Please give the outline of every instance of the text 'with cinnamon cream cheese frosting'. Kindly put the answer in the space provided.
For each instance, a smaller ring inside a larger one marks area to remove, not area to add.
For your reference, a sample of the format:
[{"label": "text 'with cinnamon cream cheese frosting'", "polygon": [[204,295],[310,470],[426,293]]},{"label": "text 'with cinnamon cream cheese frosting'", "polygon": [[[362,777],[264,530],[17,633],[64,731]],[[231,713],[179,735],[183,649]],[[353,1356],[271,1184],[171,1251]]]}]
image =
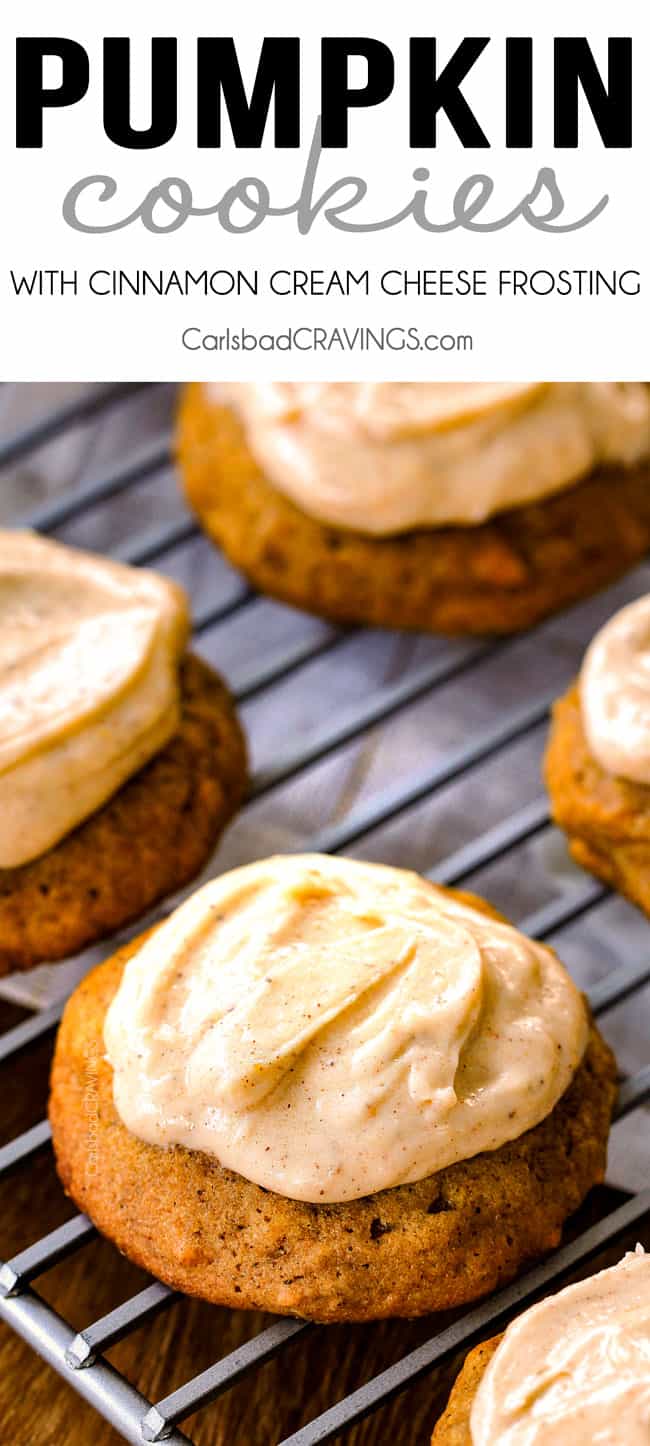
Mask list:
[{"label": "text 'with cinnamon cream cheese frosting'", "polygon": [[586,1048],[588,1027],[584,1002],[553,952],[407,871],[318,855],[279,857],[234,870],[204,887],[163,923],[129,962],[105,1022],[105,1044],[113,1070],[116,1108],[128,1130],[155,1145],[179,1144],[207,1152],[241,1175],[284,1196],[316,1202],[349,1200],[423,1177],[518,1137],[549,1114],[571,1081]]}]

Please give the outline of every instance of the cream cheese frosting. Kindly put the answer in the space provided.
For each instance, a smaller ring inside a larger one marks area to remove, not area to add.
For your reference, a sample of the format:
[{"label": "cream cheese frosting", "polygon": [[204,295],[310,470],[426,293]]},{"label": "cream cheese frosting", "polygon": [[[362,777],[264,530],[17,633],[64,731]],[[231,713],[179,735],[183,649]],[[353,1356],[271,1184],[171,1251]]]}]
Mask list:
[{"label": "cream cheese frosting", "polygon": [[377,536],[448,525],[476,525],[502,510],[523,506],[569,487],[602,464],[633,465],[650,456],[650,388],[641,383],[308,383],[210,384],[216,402],[231,406],[242,419],[250,449],[270,482],[309,515],[324,523]]},{"label": "cream cheese frosting", "polygon": [[27,532],[0,531],[0,868],[15,868],[43,854],[109,798],[171,738],[179,723],[178,661],[186,643],[189,619],[186,598],[178,586],[155,574],[112,562]]},{"label": "cream cheese frosting", "polygon": [[583,1000],[553,952],[448,895],[412,872],[349,860],[309,855],[278,857],[237,869],[204,886],[160,927],[128,962],[105,1022],[105,1045],[114,1073],[114,1098],[119,1115],[131,1133],[160,1146],[176,1144],[208,1152],[233,1171],[281,1195],[316,1202],[349,1200],[420,1178],[519,1136],[548,1115],[569,1084],[586,1048],[588,1028]]},{"label": "cream cheese frosting", "polygon": [[605,1446],[646,1446],[650,1438],[650,1257],[639,1248],[615,1266],[566,1289],[528,1310],[508,1328],[480,1383],[471,1410],[471,1435],[473,1446]]},{"label": "cream cheese frosting", "polygon": [[638,783],[650,785],[650,594],[623,608],[597,634],[586,653],[580,677],[580,693],[583,724],[590,750],[602,768],[611,773]]}]

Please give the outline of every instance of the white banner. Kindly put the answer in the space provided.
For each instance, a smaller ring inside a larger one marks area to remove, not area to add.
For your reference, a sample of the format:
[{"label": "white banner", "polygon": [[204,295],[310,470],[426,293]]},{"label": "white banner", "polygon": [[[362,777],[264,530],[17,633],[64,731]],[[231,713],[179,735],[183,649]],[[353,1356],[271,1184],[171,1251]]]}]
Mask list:
[{"label": "white banner", "polygon": [[91,6],[78,0],[32,0],[2,11],[0,104],[3,136],[2,377],[15,379],[337,378],[632,380],[650,375],[648,332],[648,7],[637,0],[563,0],[437,5],[361,0],[318,7],[287,0],[222,7],[206,0]]}]

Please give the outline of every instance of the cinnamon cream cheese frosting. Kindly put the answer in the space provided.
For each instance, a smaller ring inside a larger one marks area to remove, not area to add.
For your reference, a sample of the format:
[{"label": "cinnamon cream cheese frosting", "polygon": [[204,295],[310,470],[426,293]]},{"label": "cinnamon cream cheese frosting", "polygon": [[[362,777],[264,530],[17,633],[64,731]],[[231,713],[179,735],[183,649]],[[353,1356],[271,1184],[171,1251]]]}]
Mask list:
[{"label": "cinnamon cream cheese frosting", "polygon": [[639,1247],[619,1264],[560,1292],[524,1313],[508,1328],[479,1385],[471,1413],[472,1446],[603,1446],[646,1446],[650,1438],[650,1257]]},{"label": "cinnamon cream cheese frosting", "polygon": [[614,616],[595,637],[586,654],[580,678],[580,692],[583,724],[591,752],[606,771],[638,783],[650,785],[650,594],[627,606]]},{"label": "cinnamon cream cheese frosting", "polygon": [[650,456],[650,388],[640,383],[352,383],[212,384],[214,400],[232,407],[244,423],[249,447],[270,482],[308,514],[325,523],[377,536],[448,525],[477,525],[501,510],[523,506],[567,488],[603,464],[633,465]]},{"label": "cinnamon cream cheese frosting", "polygon": [[15,868],[43,854],[110,797],[169,740],[179,724],[178,662],[188,635],[188,611],[184,594],[176,585],[152,573],[127,567],[25,532],[0,531],[0,868]]},{"label": "cinnamon cream cheese frosting", "polygon": [[278,857],[234,870],[205,886],[164,922],[129,961],[105,1022],[105,1045],[114,1073],[114,1098],[121,1120],[132,1133],[157,1146],[177,1144],[207,1152],[244,1177],[285,1196],[315,1202],[345,1201],[418,1179],[519,1136],[548,1115],[569,1084],[586,1048],[588,1025],[582,999],[553,952],[434,887],[415,874],[388,867],[315,855]]}]

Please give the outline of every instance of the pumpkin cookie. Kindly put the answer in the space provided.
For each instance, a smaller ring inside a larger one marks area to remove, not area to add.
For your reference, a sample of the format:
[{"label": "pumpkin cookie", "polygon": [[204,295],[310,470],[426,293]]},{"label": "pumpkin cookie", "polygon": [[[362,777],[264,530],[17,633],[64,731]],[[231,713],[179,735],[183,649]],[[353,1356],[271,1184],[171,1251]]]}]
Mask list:
[{"label": "pumpkin cookie", "polygon": [[506,1332],[479,1345],[467,1357],[454,1386],[446,1410],[434,1429],[431,1446],[500,1446],[500,1442],[537,1442],[569,1439],[582,1446],[597,1440],[620,1446],[645,1438],[650,1400],[647,1359],[650,1320],[650,1258],[639,1247],[614,1266],[551,1295],[515,1319]]},{"label": "pumpkin cookie", "polygon": [[480,1383],[490,1362],[503,1338],[503,1333],[481,1343],[469,1353],[455,1382],[445,1411],[435,1426],[432,1437],[432,1446],[473,1446],[470,1428],[470,1419],[471,1409]]},{"label": "pumpkin cookie", "polygon": [[[607,464],[588,462],[593,453],[579,446],[566,419],[566,401],[560,396],[561,437],[553,410],[538,422],[540,433],[523,430],[513,464],[514,442],[506,442],[503,486],[495,457],[495,437],[487,436],[488,476],[474,475],[471,459],[463,476],[453,453],[448,463],[451,480],[444,494],[460,489],[460,508],[469,514],[483,485],[492,511],[487,519],[462,525],[398,526],[400,513],[393,507],[387,514],[392,531],[374,531],[379,509],[367,503],[368,530],[325,520],[277,485],[283,458],[279,452],[272,478],[254,450],[246,423],[205,384],[193,384],[185,389],[178,423],[177,454],[184,490],[204,529],[258,589],[337,622],[429,630],[452,634],[513,633],[598,590],[624,572],[650,548],[650,414],[647,389],[639,384],[632,398],[617,399],[609,445],[596,452]],[[354,471],[356,452],[345,436],[338,439],[344,488],[337,491],[336,514],[358,516],[341,507],[341,496],[354,499],[361,487]],[[538,465],[545,459],[537,490],[558,488],[538,498],[526,479],[526,468]],[[566,465],[572,485],[553,483],[555,462],[562,463],[568,450]],[[531,500],[508,506],[518,487]],[[381,460],[382,435],[371,439]],[[489,425],[478,417],[470,434]],[[301,502],[310,494],[302,477]],[[393,423],[398,447],[400,418]],[[617,428],[624,437],[617,454]],[[423,480],[415,470],[412,487]],[[442,385],[424,389],[440,393]]]},{"label": "pumpkin cookie", "polygon": [[137,919],[162,898],[189,883],[207,861],[223,829],[242,801],[247,781],[245,743],[228,691],[214,671],[194,655],[187,655],[181,666],[181,725],[171,742],[92,816],[46,854],[19,868],[0,870],[0,974],[64,958]]},{"label": "pumpkin cookie", "polygon": [[650,598],[645,597],[621,611],[599,633],[587,653],[579,681],[555,704],[545,766],[554,819],[567,832],[571,853],[577,862],[650,914],[650,685],[647,664],[650,629]]},{"label": "pumpkin cookie", "polygon": [[[563,1222],[603,1174],[615,1083],[615,1062],[554,955],[544,948],[542,960],[566,1002],[551,1029],[585,1031],[586,1047],[572,1075],[565,1042],[544,1050],[545,1066],[511,1104],[500,1092],[510,1073],[491,1073],[487,1058],[496,1036],[484,1011],[477,1026],[473,943],[497,932],[497,952],[522,938],[481,901],[434,887],[396,870],[356,864],[378,893],[372,911],[333,893],[333,869],[345,864],[348,887],[355,892],[360,876],[347,872],[352,861],[309,860],[305,879],[267,897],[276,910],[264,926],[260,912],[282,859],[240,869],[205,887],[174,914],[174,940],[164,924],[95,969],[70,997],[59,1033],[52,1074],[50,1112],[58,1170],[68,1195],[128,1257],[174,1287],[222,1305],[335,1321],[418,1315],[472,1301],[511,1279],[524,1265],[559,1243]],[[436,913],[428,939],[442,970],[450,968],[448,993],[433,969],[428,989],[443,1012],[424,1023],[420,1004],[413,1015],[408,992],[427,959],[395,954],[404,914],[394,913],[394,888]],[[136,1058],[143,1035],[151,1062],[161,1015],[165,1015],[165,1086],[144,1123],[149,1084]],[[456,1034],[471,1033],[460,1055],[455,1111],[443,1080],[450,1054],[441,1062],[433,1043],[447,1028],[452,1009]],[[570,1081],[546,1116],[525,1114],[536,1091],[547,1088],[557,1066],[553,1097],[567,1077]],[[310,966],[302,1023],[304,1049],[295,1044],[296,969]],[[481,1069],[489,1107],[469,1116],[462,1100]],[[343,917],[356,946],[330,957],[324,942]],[[209,989],[211,1025],[201,1026],[200,993],[184,1011],[192,978]],[[442,1120],[443,1143],[421,1126],[431,1117],[412,1105],[421,1097]],[[457,1156],[484,1140],[487,1126],[506,1142],[463,1159]],[[532,944],[517,944],[516,990],[521,990]],[[382,1190],[367,1187],[392,1172],[410,1180]],[[392,1051],[388,1101],[379,1049]],[[438,1151],[455,1162],[419,1177]],[[318,1120],[313,1116],[311,1082],[322,1078]],[[360,1108],[365,1121],[351,1139],[347,1125]],[[306,953],[284,949],[299,929]],[[349,1026],[362,1053],[349,1057]],[[488,1054],[474,1055],[475,1040],[486,1038]],[[389,970],[369,988],[367,971]],[[500,1007],[490,992],[480,1010]],[[517,1135],[527,1117],[540,1121]],[[130,994],[142,979],[145,997]],[[352,1081],[347,1099],[339,1078]],[[375,1104],[363,1114],[366,1091]],[[325,951],[314,959],[313,940]],[[290,1028],[290,1056],[283,1041]]]},{"label": "pumpkin cookie", "polygon": [[5,533],[0,550],[0,799],[3,829],[0,841],[0,974],[66,957],[137,918],[159,900],[188,882],[206,862],[222,830],[240,802],[246,783],[245,745],[228,692],[216,673],[185,650],[188,631],[188,604],[180,588],[155,574],[128,568],[25,533]]}]

